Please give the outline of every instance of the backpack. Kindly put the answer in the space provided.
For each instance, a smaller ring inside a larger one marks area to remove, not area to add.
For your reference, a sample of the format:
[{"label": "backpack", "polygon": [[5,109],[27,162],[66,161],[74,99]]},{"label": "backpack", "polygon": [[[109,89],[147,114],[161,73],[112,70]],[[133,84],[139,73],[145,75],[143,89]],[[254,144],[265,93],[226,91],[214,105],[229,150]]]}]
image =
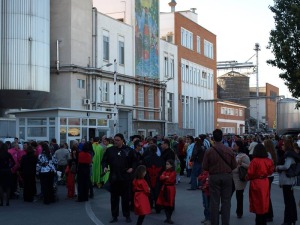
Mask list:
[{"label": "backpack", "polygon": [[289,168],[286,172],[286,176],[290,178],[293,177],[295,177],[300,176],[300,163],[293,163],[295,164],[291,164]]}]

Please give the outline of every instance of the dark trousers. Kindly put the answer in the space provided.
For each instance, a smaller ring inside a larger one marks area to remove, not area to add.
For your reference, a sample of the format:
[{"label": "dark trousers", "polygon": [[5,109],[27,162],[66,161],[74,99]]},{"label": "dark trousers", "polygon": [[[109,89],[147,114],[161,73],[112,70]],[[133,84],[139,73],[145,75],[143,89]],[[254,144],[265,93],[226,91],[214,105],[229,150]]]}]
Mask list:
[{"label": "dark trousers", "polygon": [[256,225],[266,225],[267,224],[266,221],[266,214],[256,214],[256,218],[255,219]]},{"label": "dark trousers", "polygon": [[269,209],[267,214],[266,215],[266,219],[273,219],[273,211],[271,197],[271,185],[274,179],[274,176],[270,176],[272,177],[268,177],[269,181],[270,198],[269,201]]},{"label": "dark trousers", "polygon": [[178,156],[178,157],[180,161],[181,170],[180,171],[180,175],[184,175],[184,170],[186,166],[185,157],[186,156]]},{"label": "dark trousers", "polygon": [[174,210],[174,207],[166,206],[165,207],[165,213],[167,220],[171,220],[171,217]]},{"label": "dark trousers", "polygon": [[138,218],[136,225],[142,225],[143,221],[144,221],[145,215],[140,215]]},{"label": "dark trousers", "polygon": [[243,214],[243,196],[244,190],[236,190],[236,196],[237,204],[236,213],[238,216],[242,216]]},{"label": "dark trousers", "polygon": [[194,162],[193,165],[191,175],[191,189],[197,189],[198,187],[198,179],[197,179],[200,174],[202,170],[202,167],[200,162]]},{"label": "dark trousers", "polygon": [[43,191],[43,202],[46,204],[50,204],[48,203],[54,202],[55,198],[54,197],[54,190],[53,186],[54,174],[55,173],[49,172],[45,173],[40,173],[40,177],[41,187]]},{"label": "dark trousers", "polygon": [[287,223],[295,223],[293,222],[297,221],[297,209],[296,204],[292,187],[292,185],[284,185],[282,186],[283,192],[284,202],[285,206],[284,215],[284,222]]},{"label": "dark trousers", "polygon": [[112,217],[117,218],[119,215],[119,206],[120,198],[121,196],[121,201],[123,216],[127,218],[128,217],[130,216],[130,210],[129,203],[130,199],[129,194],[129,181],[117,181],[111,184],[111,209]]},{"label": "dark trousers", "polygon": [[232,174],[229,174],[225,173],[227,174],[218,174],[210,175],[209,183],[210,199],[211,225],[219,225],[219,211],[220,201],[221,203],[221,215],[222,225],[229,225],[230,217],[231,202],[232,188]]},{"label": "dark trousers", "polygon": [[202,191],[202,196],[203,202],[204,212],[205,220],[210,220],[210,196],[206,194]]}]

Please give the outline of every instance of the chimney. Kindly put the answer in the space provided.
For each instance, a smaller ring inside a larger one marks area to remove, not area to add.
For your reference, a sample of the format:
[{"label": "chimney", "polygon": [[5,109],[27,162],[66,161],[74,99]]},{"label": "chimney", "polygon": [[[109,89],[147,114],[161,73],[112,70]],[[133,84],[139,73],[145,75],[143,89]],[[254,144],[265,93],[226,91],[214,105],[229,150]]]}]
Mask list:
[{"label": "chimney", "polygon": [[196,13],[196,9],[198,8],[190,8],[190,10],[194,13]]},{"label": "chimney", "polygon": [[171,8],[171,12],[175,12],[175,7],[177,4],[175,0],[172,0],[172,1],[168,3]]}]

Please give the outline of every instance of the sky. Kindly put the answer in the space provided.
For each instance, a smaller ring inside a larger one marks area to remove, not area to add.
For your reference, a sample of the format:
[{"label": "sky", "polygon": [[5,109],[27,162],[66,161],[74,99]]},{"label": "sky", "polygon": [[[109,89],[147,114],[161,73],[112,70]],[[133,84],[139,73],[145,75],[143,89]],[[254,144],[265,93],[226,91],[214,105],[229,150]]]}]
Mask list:
[{"label": "sky", "polygon": [[[195,8],[198,15],[198,24],[217,35],[217,61],[229,61],[234,60],[243,63],[250,59],[256,52],[254,51],[255,43],[259,43],[261,51],[258,52],[258,64],[259,86],[265,86],[265,83],[269,83],[279,88],[279,94],[291,98],[291,94],[281,78],[279,78],[280,70],[267,64],[266,61],[269,59],[274,59],[273,53],[266,48],[268,44],[270,31],[275,28],[273,14],[268,7],[274,4],[273,0],[176,0],[177,4],[175,9],[176,11],[187,10],[191,8]],[[160,0],[160,12],[170,12],[170,8],[168,4],[171,0]],[[256,87],[256,73],[250,75],[250,87]],[[249,61],[256,65],[256,55]]]}]

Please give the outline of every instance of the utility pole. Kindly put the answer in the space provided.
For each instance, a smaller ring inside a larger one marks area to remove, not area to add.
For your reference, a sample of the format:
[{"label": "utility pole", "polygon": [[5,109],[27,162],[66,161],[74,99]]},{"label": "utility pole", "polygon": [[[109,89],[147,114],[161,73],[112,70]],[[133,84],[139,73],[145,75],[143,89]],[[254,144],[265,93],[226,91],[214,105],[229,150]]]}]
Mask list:
[{"label": "utility pole", "polygon": [[259,66],[258,55],[258,51],[260,51],[260,47],[259,43],[255,43],[255,47],[254,49],[256,52],[256,68],[255,66],[256,70],[256,98],[257,96],[256,103],[256,112],[257,128],[257,132],[259,129],[259,75],[258,77],[259,73],[259,68],[258,70]]}]

